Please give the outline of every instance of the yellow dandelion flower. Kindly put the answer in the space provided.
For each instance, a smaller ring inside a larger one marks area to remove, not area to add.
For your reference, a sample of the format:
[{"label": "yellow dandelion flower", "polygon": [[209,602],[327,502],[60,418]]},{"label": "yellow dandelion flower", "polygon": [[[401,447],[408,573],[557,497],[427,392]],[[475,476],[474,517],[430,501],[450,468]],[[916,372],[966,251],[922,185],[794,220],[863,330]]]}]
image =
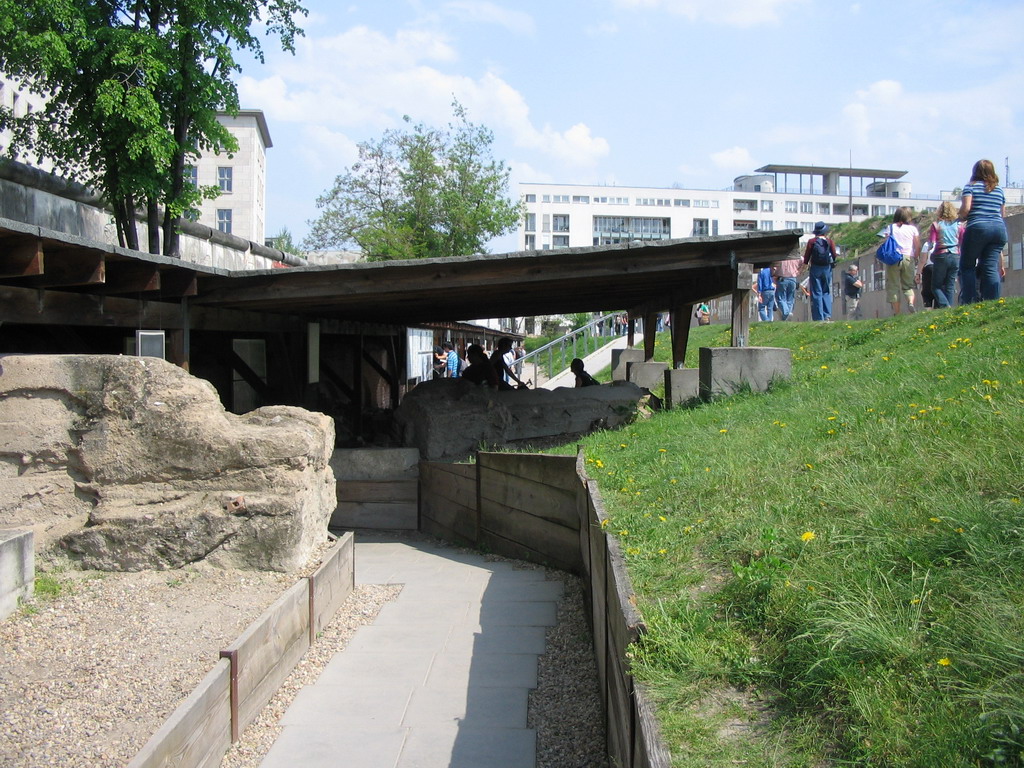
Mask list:
[{"label": "yellow dandelion flower", "polygon": [[629,533],[628,529],[623,529],[619,531],[619,535],[623,536],[627,536],[630,534]]},{"label": "yellow dandelion flower", "polygon": [[631,555],[635,555],[640,554],[640,550],[639,548],[631,547],[632,548],[627,548],[627,554]]},{"label": "yellow dandelion flower", "polygon": [[605,466],[603,462],[599,459],[595,461],[595,464],[597,468],[602,468]]},{"label": "yellow dandelion flower", "polygon": [[912,604],[918,604],[921,602],[919,598],[914,598],[909,601],[911,605]]},{"label": "yellow dandelion flower", "polygon": [[607,527],[609,523],[609,519],[602,519],[600,523],[600,527],[603,529]]},{"label": "yellow dandelion flower", "polygon": [[945,657],[938,659],[937,664],[941,666],[950,666],[952,662],[948,657]]},{"label": "yellow dandelion flower", "polygon": [[935,330],[937,329],[937,325],[935,324],[931,324],[928,326],[929,330]]},{"label": "yellow dandelion flower", "polygon": [[627,446],[627,444],[623,443],[621,443],[619,447],[622,448],[626,448]]},{"label": "yellow dandelion flower", "polygon": [[667,449],[661,448],[659,450],[660,453],[666,453],[667,451]]},{"label": "yellow dandelion flower", "polygon": [[812,531],[805,531],[801,536],[801,540],[804,542],[808,542],[816,538],[816,534]]},{"label": "yellow dandelion flower", "polygon": [[965,529],[961,527],[958,527],[958,528],[954,530],[959,533],[964,533],[965,531]]},{"label": "yellow dandelion flower", "polygon": [[690,533],[692,530],[692,526],[685,526],[683,530],[684,530],[685,533]]},{"label": "yellow dandelion flower", "polygon": [[658,517],[660,521],[665,522],[667,521],[667,517],[662,515]]},{"label": "yellow dandelion flower", "polygon": [[940,374],[936,377],[941,380],[946,378],[944,374]]},{"label": "yellow dandelion flower", "polygon": [[820,368],[823,370],[828,370],[828,366],[826,365],[822,365]]},{"label": "yellow dandelion flower", "polygon": [[942,521],[939,518],[935,517],[931,517],[928,519],[932,522],[938,523]]},{"label": "yellow dandelion flower", "polygon": [[829,429],[828,431],[827,429],[827,434],[832,435],[836,434],[836,430],[834,429]]},{"label": "yellow dandelion flower", "polygon": [[663,549],[659,549],[658,552],[659,555],[663,555],[667,554],[667,549],[661,548]]},{"label": "yellow dandelion flower", "polygon": [[719,432],[720,434],[724,434],[728,432],[728,429],[722,428],[724,429],[720,429]]},{"label": "yellow dandelion flower", "polygon": [[882,359],[884,361],[890,361],[890,356],[882,356],[881,360]]},{"label": "yellow dandelion flower", "polygon": [[813,464],[809,463],[805,463],[805,468],[808,470],[813,470],[814,466]]}]

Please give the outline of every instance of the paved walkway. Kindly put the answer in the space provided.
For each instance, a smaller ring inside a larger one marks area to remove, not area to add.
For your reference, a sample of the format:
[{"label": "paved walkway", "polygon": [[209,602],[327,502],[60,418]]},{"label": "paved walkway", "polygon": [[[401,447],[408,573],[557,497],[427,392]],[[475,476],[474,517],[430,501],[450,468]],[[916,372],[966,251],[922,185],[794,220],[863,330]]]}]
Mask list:
[{"label": "paved walkway", "polygon": [[465,553],[435,541],[391,540],[379,535],[360,533],[355,546],[357,584],[400,583],[405,585],[398,598],[384,607],[373,624],[359,628],[347,647],[334,657],[315,684],[302,688],[281,720],[283,731],[260,766],[267,768],[534,768],[536,747],[535,732],[527,727],[527,695],[536,686],[537,658],[544,651],[546,628],[554,624],[563,582],[545,580],[544,570],[516,570],[507,562],[488,562],[481,554]]},{"label": "paved walkway", "polygon": [[[611,365],[612,349],[627,349],[628,336],[623,335],[615,339],[583,359],[585,371],[594,375]],[[565,369],[543,384],[540,388],[551,389],[559,387],[575,387],[575,377],[570,369]],[[642,349],[643,335],[637,332],[634,339],[634,348]]]}]

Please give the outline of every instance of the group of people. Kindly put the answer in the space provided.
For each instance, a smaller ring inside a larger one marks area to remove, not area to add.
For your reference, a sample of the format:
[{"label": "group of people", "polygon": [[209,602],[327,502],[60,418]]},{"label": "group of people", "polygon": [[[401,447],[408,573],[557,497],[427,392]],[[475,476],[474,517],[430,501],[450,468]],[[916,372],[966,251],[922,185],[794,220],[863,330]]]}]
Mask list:
[{"label": "group of people", "polygon": [[[974,164],[970,181],[963,187],[959,210],[949,201],[942,202],[925,241],[913,223],[913,210],[908,207],[897,207],[883,240],[893,239],[900,258],[894,263],[885,265],[886,297],[895,314],[901,314],[904,299],[909,312],[915,312],[916,289],[920,287],[925,308],[939,308],[955,306],[957,280],[960,284],[959,303],[966,304],[999,298],[1006,267],[1004,252],[1007,242],[1005,220],[1005,196],[991,160],[983,159]],[[809,296],[812,320],[828,322],[832,320],[832,278],[837,252],[826,222],[817,222],[801,259],[785,260],[760,270],[753,288],[757,296],[759,320],[772,321],[776,305],[785,321],[791,316],[799,278],[806,269],[808,275],[803,284]],[[859,318],[863,284],[857,264],[852,264],[844,274],[843,281],[850,317]]]},{"label": "group of people", "polygon": [[497,389],[508,390],[527,387],[516,371],[516,361],[525,354],[521,345],[514,347],[511,337],[501,337],[489,358],[483,347],[478,344],[470,344],[466,349],[466,357],[462,359],[452,342],[446,341],[434,348],[434,363],[433,368],[434,378],[463,378],[476,384],[484,385]]}]

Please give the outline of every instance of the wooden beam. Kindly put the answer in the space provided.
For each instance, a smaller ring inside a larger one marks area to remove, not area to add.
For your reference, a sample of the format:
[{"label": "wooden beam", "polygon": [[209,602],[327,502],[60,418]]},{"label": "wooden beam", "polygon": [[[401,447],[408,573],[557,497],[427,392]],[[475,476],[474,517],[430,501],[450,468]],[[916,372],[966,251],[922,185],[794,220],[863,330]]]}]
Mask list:
[{"label": "wooden beam", "polygon": [[35,238],[12,238],[4,240],[0,249],[0,278],[12,278],[41,275],[44,268],[44,256],[41,239]]},{"label": "wooden beam", "polygon": [[196,296],[198,292],[197,277],[196,272],[185,269],[164,270],[161,274],[161,281],[160,294],[162,298],[178,298]]},{"label": "wooden beam", "polygon": [[106,277],[105,253],[99,251],[91,251],[83,249],[54,251],[54,249],[46,248],[44,267],[41,274],[25,277],[23,284],[38,288],[53,288],[104,285]]},{"label": "wooden beam", "polygon": [[643,337],[645,362],[649,362],[653,360],[655,352],[655,348],[657,321],[657,312],[646,312],[643,317],[643,325],[644,333]]},{"label": "wooden beam", "polygon": [[750,322],[749,311],[753,272],[751,264],[747,263],[739,263],[736,267],[736,280],[732,300],[732,324],[731,345],[735,347],[746,347],[749,343],[749,334]]},{"label": "wooden beam", "polygon": [[134,294],[160,292],[162,283],[161,275],[156,265],[145,262],[116,262],[108,261],[106,281],[102,292],[107,295],[130,295]]},{"label": "wooden beam", "polygon": [[691,324],[693,319],[694,303],[676,303],[670,310],[670,328],[672,351],[672,369],[679,369],[684,367]]}]

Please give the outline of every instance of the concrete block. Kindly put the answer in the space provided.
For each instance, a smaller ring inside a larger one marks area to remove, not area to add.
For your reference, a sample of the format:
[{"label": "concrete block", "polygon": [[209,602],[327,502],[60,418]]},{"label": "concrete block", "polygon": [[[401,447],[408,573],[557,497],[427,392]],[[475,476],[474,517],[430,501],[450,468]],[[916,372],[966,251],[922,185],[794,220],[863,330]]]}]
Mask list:
[{"label": "concrete block", "polygon": [[644,362],[644,354],[643,350],[627,348],[625,349],[615,349],[611,350],[612,381],[627,381],[628,363],[635,362]]},{"label": "concrete block", "polygon": [[676,406],[681,405],[692,399],[699,397],[699,369],[668,369],[664,372],[665,394],[664,404],[666,409],[670,409]]},{"label": "concrete block", "polygon": [[733,394],[746,386],[756,392],[765,392],[773,381],[790,378],[792,352],[787,348],[747,347],[703,347],[699,349],[700,357],[699,387],[701,398],[708,399],[715,396]]},{"label": "concrete block", "polygon": [[418,530],[419,523],[417,502],[394,502],[390,503],[364,502],[340,502],[330,518],[329,527],[341,529],[412,530]]},{"label": "concrete block", "polygon": [[0,620],[4,619],[16,610],[20,599],[31,596],[34,588],[34,535],[31,529],[0,529]]},{"label": "concrete block", "polygon": [[417,478],[420,457],[417,448],[369,448],[365,449],[336,449],[329,463],[337,480],[408,480]]},{"label": "concrete block", "polygon": [[627,379],[638,386],[644,388],[651,390],[661,385],[664,380],[664,373],[668,369],[668,365],[664,363],[652,362],[627,362]]}]

